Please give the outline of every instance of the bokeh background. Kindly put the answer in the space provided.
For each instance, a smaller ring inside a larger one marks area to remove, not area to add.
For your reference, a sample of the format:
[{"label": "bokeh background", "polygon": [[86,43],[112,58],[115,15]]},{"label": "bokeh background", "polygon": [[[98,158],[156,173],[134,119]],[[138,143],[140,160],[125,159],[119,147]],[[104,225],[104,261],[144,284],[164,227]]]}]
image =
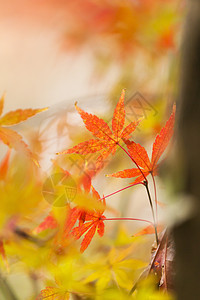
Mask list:
[{"label": "bokeh background", "polygon": [[164,1],[159,0],[151,1],[142,0],[114,1],[77,0],[73,1],[38,1],[12,0],[14,1],[0,1],[1,18],[0,23],[0,62],[1,68],[0,85],[1,93],[7,91],[6,108],[17,106],[49,106],[64,100],[69,101],[74,98],[91,95],[106,94],[112,91],[116,87],[118,95],[121,88],[126,87],[130,93],[136,90],[154,95],[163,94],[167,97],[171,92],[170,88],[174,87],[173,77],[168,75],[173,74],[172,63],[174,58],[177,54],[180,36],[180,26],[184,11],[184,5],[182,1]]}]

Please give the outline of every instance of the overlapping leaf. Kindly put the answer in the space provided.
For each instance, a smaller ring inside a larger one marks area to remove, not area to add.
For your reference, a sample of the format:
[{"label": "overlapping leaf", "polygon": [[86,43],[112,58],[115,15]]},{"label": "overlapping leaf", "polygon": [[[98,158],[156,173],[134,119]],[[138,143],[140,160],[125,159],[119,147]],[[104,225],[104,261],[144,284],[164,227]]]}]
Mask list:
[{"label": "overlapping leaf", "polygon": [[127,169],[107,176],[112,177],[129,178],[136,177],[134,183],[138,183],[144,180],[144,176],[147,177],[150,173],[154,176],[157,175],[158,162],[161,156],[164,152],[169,143],[173,133],[175,118],[175,105],[174,105],[172,113],[165,126],[161,129],[160,133],[156,137],[153,146],[151,162],[146,151],[141,145],[129,140],[125,141],[130,155],[141,169],[137,168]]},{"label": "overlapping leaf", "polygon": [[67,154],[76,153],[84,155],[101,151],[101,156],[97,159],[104,159],[108,157],[111,153],[114,155],[117,149],[117,145],[122,139],[127,140],[131,134],[136,128],[140,121],[131,122],[128,126],[124,128],[125,120],[125,113],[124,104],[125,90],[123,90],[120,98],[114,112],[112,120],[112,131],[108,124],[104,120],[99,118],[95,115],[90,114],[84,111],[76,105],[76,108],[80,115],[87,129],[93,134],[96,139],[91,139],[83,142],[67,150],[60,153],[61,154]]},{"label": "overlapping leaf", "polygon": [[[104,233],[104,226],[105,228],[104,222],[105,216],[103,215],[105,208],[105,198],[101,201],[104,205],[104,209],[100,210],[94,210],[93,212],[89,212],[84,215],[84,222],[79,223],[79,226],[75,227],[72,231],[72,235],[73,235],[75,239],[79,239],[84,233],[85,235],[81,244],[80,252],[84,252],[89,245],[92,240],[93,237],[96,232],[96,230],[100,237],[102,237]],[[99,201],[100,201],[100,196],[96,190],[92,187],[92,191],[95,198]]]},{"label": "overlapping leaf", "polygon": [[[83,235],[87,230],[88,232],[84,239],[82,248],[81,249],[82,253],[85,250],[91,241],[93,236],[97,229],[98,235],[102,236],[104,232],[104,222],[100,219],[104,219],[103,213],[105,209],[105,200],[99,201],[100,196],[93,186],[91,186],[91,194],[90,191],[84,191],[80,190],[74,202],[76,206],[71,208],[68,204],[67,208],[66,215],[64,223],[62,236],[64,240],[65,239],[72,235],[77,239]],[[39,233],[47,229],[53,229],[59,227],[58,221],[55,217],[51,212],[43,221],[38,227],[34,229],[34,233]],[[73,228],[78,221],[79,226],[73,229]]]},{"label": "overlapping leaf", "polygon": [[[41,112],[47,109],[48,108],[43,108],[45,109],[23,109],[25,110],[20,109],[6,113],[6,114],[0,117],[0,140],[9,147],[14,149],[20,153],[23,153],[30,158],[37,164],[38,164],[36,159],[35,159],[33,154],[29,149],[27,145],[23,140],[21,136],[15,131],[5,127],[15,125],[23,121],[24,121],[40,112]],[[4,96],[2,96],[0,100],[0,115],[2,114],[4,105]]]}]

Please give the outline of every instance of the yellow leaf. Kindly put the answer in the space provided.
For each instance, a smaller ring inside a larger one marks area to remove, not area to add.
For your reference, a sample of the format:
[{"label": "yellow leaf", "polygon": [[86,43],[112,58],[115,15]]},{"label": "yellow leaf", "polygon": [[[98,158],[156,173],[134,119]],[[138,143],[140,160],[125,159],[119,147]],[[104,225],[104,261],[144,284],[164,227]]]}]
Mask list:
[{"label": "yellow leaf", "polygon": [[28,146],[23,140],[21,136],[16,132],[10,129],[6,128],[0,127],[0,140],[9,147],[12,148],[13,148],[20,153],[24,154],[25,155],[29,158],[38,166],[39,166],[39,164],[33,154],[28,147]]},{"label": "yellow leaf", "polygon": [[2,117],[0,119],[0,126],[11,126],[19,123],[26,120],[31,117],[35,115],[40,112],[47,110],[49,108],[45,108],[41,109],[23,109],[25,110],[20,109],[13,111],[11,111],[6,114]]},{"label": "yellow leaf", "polygon": [[53,287],[46,287],[45,289],[41,290],[40,294],[37,298],[37,300],[41,300],[45,299],[50,300],[68,300],[69,298],[69,293],[65,291],[63,291],[57,288]]}]

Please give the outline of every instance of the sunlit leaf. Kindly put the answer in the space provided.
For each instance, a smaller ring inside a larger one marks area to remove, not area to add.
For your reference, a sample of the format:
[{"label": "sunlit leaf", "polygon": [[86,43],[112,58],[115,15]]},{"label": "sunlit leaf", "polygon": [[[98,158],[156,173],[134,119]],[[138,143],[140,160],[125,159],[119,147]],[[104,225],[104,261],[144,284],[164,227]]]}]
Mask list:
[{"label": "sunlit leaf", "polygon": [[127,169],[108,175],[108,177],[129,178],[136,177],[133,183],[138,183],[145,180],[145,179],[150,173],[154,176],[157,175],[158,163],[159,160],[162,155],[167,147],[172,137],[173,133],[175,118],[175,113],[176,107],[174,104],[172,113],[169,119],[156,137],[153,146],[151,162],[145,149],[145,148],[138,144],[133,141],[128,141],[130,140],[125,141],[130,155],[137,164],[137,168]]}]

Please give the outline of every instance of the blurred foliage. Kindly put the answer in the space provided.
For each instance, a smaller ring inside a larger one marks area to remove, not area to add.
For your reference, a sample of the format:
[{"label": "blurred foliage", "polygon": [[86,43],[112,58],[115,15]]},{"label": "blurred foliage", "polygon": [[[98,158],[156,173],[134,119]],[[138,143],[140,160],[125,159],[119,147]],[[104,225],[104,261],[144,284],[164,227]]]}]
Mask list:
[{"label": "blurred foliage", "polygon": [[[99,76],[105,75],[114,66],[116,77],[115,85],[111,87],[111,98],[113,102],[124,87],[133,92],[141,89],[143,93],[156,94],[163,93],[163,86],[169,95],[173,92],[174,84],[172,80],[174,65],[177,55],[181,31],[182,20],[184,13],[184,2],[178,0],[174,1],[170,0],[166,1],[158,0],[150,1],[136,0],[114,1],[106,0],[102,1],[94,0],[88,0],[83,2],[80,0],[66,3],[67,20],[65,37],[63,38],[64,50],[69,51],[81,50],[85,48],[93,54],[95,67],[94,76],[98,81]],[[160,72],[161,68],[165,71]]]}]

